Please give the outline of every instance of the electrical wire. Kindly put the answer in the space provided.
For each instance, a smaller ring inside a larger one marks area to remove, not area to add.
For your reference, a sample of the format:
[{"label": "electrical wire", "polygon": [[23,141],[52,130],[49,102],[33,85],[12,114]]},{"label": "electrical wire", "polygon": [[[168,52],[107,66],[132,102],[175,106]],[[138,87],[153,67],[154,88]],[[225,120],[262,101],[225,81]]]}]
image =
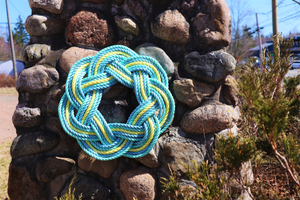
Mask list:
[{"label": "electrical wire", "polygon": [[10,0],[8,0],[9,2],[16,10],[22,17],[26,19],[26,17],[24,17],[24,16],[14,5]]}]

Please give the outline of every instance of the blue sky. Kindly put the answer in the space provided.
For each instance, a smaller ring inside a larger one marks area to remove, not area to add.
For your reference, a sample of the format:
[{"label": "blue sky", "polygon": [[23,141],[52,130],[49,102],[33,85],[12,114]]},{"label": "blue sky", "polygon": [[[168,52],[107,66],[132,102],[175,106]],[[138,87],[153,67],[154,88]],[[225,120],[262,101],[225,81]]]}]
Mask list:
[{"label": "blue sky", "polygon": [[[290,33],[300,32],[300,5],[296,4],[291,0],[278,0],[278,4],[279,31],[286,35]],[[250,27],[255,28],[256,23],[255,12],[259,13],[260,27],[264,27],[261,34],[267,35],[272,34],[272,14],[271,10],[272,6],[271,0],[240,0],[246,2],[247,6],[251,12],[248,19],[245,23]],[[19,15],[20,15],[24,23],[27,16],[31,15],[31,11],[27,0],[8,0],[10,13],[11,22],[14,23],[16,22]],[[6,7],[5,0],[0,0],[0,25],[2,29],[0,34],[7,33],[7,24]],[[238,0],[226,0],[229,6],[231,1],[235,2]],[[14,24],[11,25],[14,27]]]},{"label": "blue sky", "polygon": [[[244,3],[247,8],[251,11],[249,17],[247,21],[247,26],[252,28],[256,28],[256,13],[258,13],[259,23],[260,27],[265,27],[261,30],[262,34],[267,35],[272,34],[273,30],[272,29],[272,0],[240,0]],[[291,0],[278,0],[278,19],[279,23],[278,26],[279,32],[283,32],[283,35],[288,35],[292,33],[300,32],[300,5],[295,3]],[[235,2],[239,0],[226,0],[229,7],[232,6],[230,2]]]}]

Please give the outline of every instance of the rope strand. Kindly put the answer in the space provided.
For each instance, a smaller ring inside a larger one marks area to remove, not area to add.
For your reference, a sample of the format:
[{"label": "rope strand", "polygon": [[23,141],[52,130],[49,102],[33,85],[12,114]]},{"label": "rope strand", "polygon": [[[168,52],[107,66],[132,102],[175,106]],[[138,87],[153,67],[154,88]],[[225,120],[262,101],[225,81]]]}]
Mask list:
[{"label": "rope strand", "polygon": [[[76,139],[83,150],[89,155],[99,160],[111,160],[123,156],[131,158],[136,158],[144,156],[149,153],[155,144],[160,134],[165,131],[171,123],[174,116],[175,108],[174,100],[168,88],[168,81],[166,73],[155,59],[145,56],[140,56],[130,49],[124,46],[118,45],[114,45],[101,50],[95,56],[83,58],[76,62],[71,68],[66,81],[66,91],[59,103],[58,113],[62,126],[67,133]],[[119,82],[129,88],[135,90],[136,97],[139,104],[137,108],[131,113],[126,123],[107,123],[102,115],[97,108],[101,101],[103,90]],[[157,110],[159,114],[156,117]]]}]

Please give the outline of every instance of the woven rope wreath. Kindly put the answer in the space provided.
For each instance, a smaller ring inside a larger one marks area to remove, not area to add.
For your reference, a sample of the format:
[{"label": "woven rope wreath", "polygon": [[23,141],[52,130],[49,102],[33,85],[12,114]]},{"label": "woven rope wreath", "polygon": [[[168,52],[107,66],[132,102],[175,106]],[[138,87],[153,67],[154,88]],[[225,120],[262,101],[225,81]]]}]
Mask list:
[{"label": "woven rope wreath", "polygon": [[[165,72],[156,60],[150,57],[144,56],[140,56],[130,49],[124,46],[116,45],[104,49],[100,51],[94,56],[86,57],[76,62],[72,67],[68,75],[65,87],[66,91],[59,104],[59,118],[64,129],[68,134],[77,139],[78,143],[85,152],[91,156],[99,160],[111,160],[123,156],[134,158],[141,157],[147,154],[153,147],[159,136],[170,124],[174,116],[175,106],[173,98],[168,88],[168,80]],[[102,115],[97,108],[101,101],[103,89],[110,87],[118,82],[134,90],[139,105],[130,115],[126,124],[120,123],[107,123]]]}]

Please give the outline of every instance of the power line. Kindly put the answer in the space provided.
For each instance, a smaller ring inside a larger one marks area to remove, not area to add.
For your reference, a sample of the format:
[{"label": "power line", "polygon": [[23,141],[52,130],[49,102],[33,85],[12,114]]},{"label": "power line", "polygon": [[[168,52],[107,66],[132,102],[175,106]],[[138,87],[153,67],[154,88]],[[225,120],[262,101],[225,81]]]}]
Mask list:
[{"label": "power line", "polygon": [[[278,23],[281,23],[292,19],[296,18],[300,16],[300,13],[298,12],[296,12],[292,14],[289,14],[283,17],[278,20]],[[267,27],[272,25],[272,22],[268,22],[270,23],[263,23],[261,24],[265,24],[261,26],[266,27]]]},{"label": "power line", "polygon": [[10,3],[22,17],[26,19],[26,17],[24,17],[24,16],[14,5],[10,0],[8,0]]},{"label": "power line", "polygon": [[[271,10],[267,12],[256,12],[259,14],[267,15],[271,13],[273,11]],[[296,3],[290,3],[292,4],[283,5],[285,6],[280,6],[280,8],[284,8],[295,4]],[[279,7],[279,5],[280,5],[285,1],[283,0],[276,6]]]}]

